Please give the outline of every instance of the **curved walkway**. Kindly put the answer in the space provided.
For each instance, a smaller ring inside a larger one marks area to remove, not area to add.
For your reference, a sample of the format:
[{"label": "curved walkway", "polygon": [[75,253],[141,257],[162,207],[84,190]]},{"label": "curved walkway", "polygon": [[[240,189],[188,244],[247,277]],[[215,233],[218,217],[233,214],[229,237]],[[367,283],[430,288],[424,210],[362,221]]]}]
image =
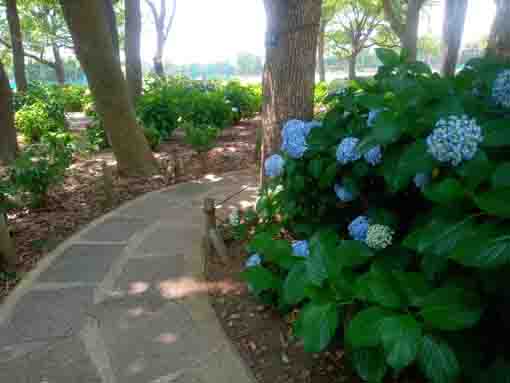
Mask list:
[{"label": "curved walkway", "polygon": [[238,383],[251,383],[255,381],[227,339],[209,303],[206,283],[203,277],[204,262],[201,247],[202,223],[202,201],[207,195],[221,200],[246,185],[251,187],[227,204],[226,208],[253,200],[256,192],[253,170],[218,176],[208,176],[199,181],[178,185],[169,189],[148,194],[97,220],[68,240],[43,260],[27,277],[0,308],[0,382],[19,383]]}]

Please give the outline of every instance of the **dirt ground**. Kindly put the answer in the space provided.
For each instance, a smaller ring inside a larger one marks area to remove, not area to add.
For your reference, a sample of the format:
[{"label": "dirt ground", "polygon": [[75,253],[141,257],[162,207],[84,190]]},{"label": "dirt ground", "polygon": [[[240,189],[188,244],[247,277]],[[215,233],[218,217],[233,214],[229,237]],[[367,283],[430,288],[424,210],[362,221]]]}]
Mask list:
[{"label": "dirt ground", "polygon": [[256,131],[259,124],[258,119],[242,122],[231,128],[225,129],[219,139],[215,148],[208,152],[205,158],[201,157],[182,141],[182,135],[176,132],[175,137],[161,145],[155,154],[161,164],[162,174],[148,178],[119,178],[114,175],[113,185],[114,203],[110,205],[105,204],[102,164],[105,162],[114,169],[115,161],[111,151],[107,151],[85,156],[76,156],[62,183],[50,191],[48,203],[44,208],[35,209],[27,208],[14,209],[8,212],[8,220],[17,251],[18,263],[16,276],[4,273],[0,270],[0,302],[19,281],[42,257],[68,237],[86,224],[123,203],[145,193],[201,177],[205,173],[220,174],[226,172],[243,169],[254,164],[256,147]]}]

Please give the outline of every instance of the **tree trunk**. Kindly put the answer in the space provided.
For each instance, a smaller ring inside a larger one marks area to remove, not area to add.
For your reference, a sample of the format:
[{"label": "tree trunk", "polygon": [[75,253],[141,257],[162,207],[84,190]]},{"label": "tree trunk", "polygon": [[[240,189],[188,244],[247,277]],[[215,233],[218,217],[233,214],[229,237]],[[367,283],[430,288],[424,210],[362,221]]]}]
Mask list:
[{"label": "tree trunk", "polygon": [[126,77],[131,98],[133,105],[136,105],[137,98],[141,95],[142,89],[142,66],[140,49],[141,45],[141,30],[142,26],[141,21],[141,15],[140,0],[125,0],[125,33]]},{"label": "tree trunk", "polygon": [[54,44],[53,43],[52,47],[55,63],[55,64],[54,68],[58,84],[60,85],[64,85],[65,83],[65,71],[63,62],[60,53],[59,47]]},{"label": "tree trunk", "polygon": [[409,0],[408,2],[406,20],[405,28],[404,33],[402,40],[402,45],[403,49],[407,52],[407,57],[409,62],[413,62],[417,60],[417,52],[418,36],[419,24],[420,4],[422,0]]},{"label": "tree trunk", "polygon": [[443,76],[452,76],[455,74],[458,57],[463,34],[467,8],[468,3],[467,0],[445,0],[445,12],[443,26],[443,48],[442,67],[441,72]]},{"label": "tree trunk", "polygon": [[510,2],[507,0],[496,0],[496,5],[497,9],[496,13],[496,17],[493,23],[490,35],[486,55],[495,56],[503,58],[507,60],[510,59]]},{"label": "tree trunk", "polygon": [[356,74],[357,56],[355,55],[353,55],[348,58],[348,79],[351,80],[355,80],[356,78]]},{"label": "tree trunk", "polygon": [[112,0],[103,0],[104,2],[105,12],[108,26],[113,44],[114,53],[120,62],[120,48],[118,30],[115,12]]},{"label": "tree trunk", "polygon": [[113,40],[109,37],[109,30],[102,3],[103,0],[60,0],[66,21],[71,32],[76,52],[86,76],[96,103],[97,109],[111,138],[114,152],[117,160],[119,172],[124,175],[147,175],[154,174],[157,170],[156,162],[142,131],[137,124],[134,110],[129,97],[127,84],[123,77],[118,58],[114,55]]},{"label": "tree trunk", "polygon": [[5,164],[9,163],[15,159],[17,150],[17,135],[14,122],[14,113],[12,105],[12,92],[7,75],[1,62],[0,63],[0,138],[0,162]]},{"label": "tree trunk", "polygon": [[325,35],[326,23],[322,19],[319,32],[318,51],[318,57],[319,77],[321,82],[325,82],[326,80],[326,76],[325,59],[324,54],[325,56]]},{"label": "tree trunk", "polygon": [[7,17],[9,25],[12,48],[13,55],[14,71],[17,90],[24,93],[28,88],[28,84],[26,76],[24,51],[23,42],[23,37],[22,35],[16,0],[6,0]]},{"label": "tree trunk", "polygon": [[[264,0],[267,18],[266,47],[266,61],[263,77],[264,102],[262,115],[263,133],[261,156],[262,164],[267,156],[279,150],[281,139],[280,131],[282,124],[289,119],[294,118],[305,120],[313,119],[313,102],[318,36],[321,13],[322,0],[290,0],[284,1]],[[263,171],[260,178],[263,182]]]},{"label": "tree trunk", "polygon": [[156,53],[153,59],[155,73],[160,77],[164,77],[165,75],[163,63],[163,53],[164,47],[163,26],[157,26],[157,42]]}]

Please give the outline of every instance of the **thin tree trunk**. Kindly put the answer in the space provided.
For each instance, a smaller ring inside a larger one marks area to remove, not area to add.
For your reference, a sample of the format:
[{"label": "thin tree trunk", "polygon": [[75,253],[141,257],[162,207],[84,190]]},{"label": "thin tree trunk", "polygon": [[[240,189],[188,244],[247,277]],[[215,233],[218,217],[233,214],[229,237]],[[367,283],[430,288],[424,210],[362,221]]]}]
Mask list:
[{"label": "thin tree trunk", "polygon": [[417,51],[418,37],[419,23],[420,5],[423,0],[409,0],[408,2],[405,28],[402,43],[403,48],[407,53],[408,61],[413,62],[417,60]]},{"label": "thin tree trunk", "polygon": [[119,39],[118,30],[115,12],[112,0],[103,0],[104,2],[105,12],[110,33],[112,39],[114,52],[116,56],[120,62],[120,46]]},{"label": "thin tree trunk", "polygon": [[157,44],[156,53],[153,59],[154,69],[155,72],[158,76],[163,77],[165,76],[164,68],[163,63],[163,47],[164,43],[162,33],[164,33],[160,30],[158,30],[157,33],[158,37],[157,38]]},{"label": "thin tree trunk", "polygon": [[510,59],[510,1],[506,0],[496,0],[496,8],[497,6],[496,17],[492,26],[486,54],[491,56],[495,56],[503,58],[507,60]]},{"label": "thin tree trunk", "polygon": [[77,56],[86,75],[100,115],[104,123],[105,128],[111,137],[113,149],[117,160],[119,172],[124,175],[150,175],[157,171],[156,162],[145,138],[143,132],[137,124],[133,106],[130,100],[126,81],[124,80],[118,59],[115,55],[112,40],[109,36],[109,30],[102,0],[60,0],[66,21],[71,32]]},{"label": "thin tree trunk", "polygon": [[64,85],[65,83],[65,71],[63,62],[60,53],[59,47],[54,44],[53,43],[52,47],[55,63],[55,64],[54,68],[58,84],[60,85]]},{"label": "thin tree trunk", "polygon": [[355,55],[353,55],[348,58],[348,79],[351,80],[355,80],[356,78],[356,74],[357,56]]},{"label": "thin tree trunk", "polygon": [[13,56],[14,70],[17,91],[24,92],[28,89],[28,84],[26,76],[25,61],[23,42],[23,37],[22,35],[16,0],[6,0],[7,16],[10,32]]},{"label": "thin tree trunk", "polygon": [[[294,118],[308,120],[313,119],[313,102],[318,36],[320,21],[322,0],[290,0],[284,1],[264,0],[267,18],[266,47],[266,61],[263,77],[264,102],[262,115],[263,133],[263,139],[261,159],[263,164],[266,157],[279,149],[281,141],[280,131],[283,123],[289,119]],[[263,181],[263,172],[261,172],[261,181]]]},{"label": "thin tree trunk", "polygon": [[141,15],[140,0],[125,0],[125,14],[126,18],[125,23],[125,36],[126,40],[125,44],[126,64],[126,77],[133,105],[136,105],[137,98],[141,95],[142,89],[142,66],[140,49],[141,45],[141,30],[142,26],[141,21]]},{"label": "thin tree trunk", "polygon": [[325,59],[324,54],[325,56],[325,34],[326,24],[322,19],[321,21],[320,29],[319,33],[318,50],[318,57],[319,77],[321,82],[325,82],[326,80],[326,76]]},{"label": "thin tree trunk", "polygon": [[445,13],[443,25],[443,48],[442,67],[441,72],[443,76],[451,76],[455,74],[458,57],[463,34],[468,2],[466,0],[445,0]]},{"label": "thin tree trunk", "polygon": [[2,64],[0,61],[0,138],[0,162],[5,163],[3,164],[9,163],[15,159],[17,151],[17,135],[14,122],[14,113],[12,105],[12,91],[10,87],[9,80]]}]

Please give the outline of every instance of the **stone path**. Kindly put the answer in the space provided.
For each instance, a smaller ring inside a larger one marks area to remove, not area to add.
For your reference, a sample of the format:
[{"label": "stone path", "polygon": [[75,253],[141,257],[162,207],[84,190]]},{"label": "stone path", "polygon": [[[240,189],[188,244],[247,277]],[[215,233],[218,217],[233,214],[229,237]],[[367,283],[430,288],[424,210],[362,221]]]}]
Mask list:
[{"label": "stone path", "polygon": [[203,277],[204,262],[201,247],[202,223],[201,201],[207,196],[221,200],[245,185],[251,186],[244,193],[227,203],[226,209],[253,201],[256,193],[254,178],[255,170],[217,176],[208,176],[200,181],[178,185],[166,190],[148,194],[95,221],[40,262],[0,308],[0,382],[21,383],[250,383],[255,381],[227,339],[209,303],[206,283]]}]

